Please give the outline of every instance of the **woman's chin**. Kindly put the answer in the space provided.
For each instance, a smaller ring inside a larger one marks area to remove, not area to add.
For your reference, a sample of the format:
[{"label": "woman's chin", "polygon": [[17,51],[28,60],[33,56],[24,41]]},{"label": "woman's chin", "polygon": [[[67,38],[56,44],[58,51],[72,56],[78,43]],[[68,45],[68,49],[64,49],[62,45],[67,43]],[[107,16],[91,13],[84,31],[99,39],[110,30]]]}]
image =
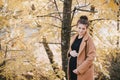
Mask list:
[{"label": "woman's chin", "polygon": [[83,36],[83,33],[79,33],[80,36]]}]

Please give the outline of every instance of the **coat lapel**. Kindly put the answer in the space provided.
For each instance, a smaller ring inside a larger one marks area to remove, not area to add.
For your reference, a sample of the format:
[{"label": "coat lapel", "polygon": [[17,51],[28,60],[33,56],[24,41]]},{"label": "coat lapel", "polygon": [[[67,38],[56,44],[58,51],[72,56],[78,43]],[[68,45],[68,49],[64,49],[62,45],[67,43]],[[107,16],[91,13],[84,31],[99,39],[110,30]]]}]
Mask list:
[{"label": "coat lapel", "polygon": [[82,41],[80,45],[78,56],[79,56],[83,49],[85,48],[87,39],[88,39],[88,33],[86,31],[86,34],[84,36]]},{"label": "coat lapel", "polygon": [[[79,49],[78,55],[80,55],[80,54],[85,47],[86,43],[87,40],[89,36],[88,37],[88,32],[86,32],[86,34],[84,36]],[[74,35],[71,39],[70,44],[69,51],[71,51],[71,47],[78,34],[78,33]]]}]

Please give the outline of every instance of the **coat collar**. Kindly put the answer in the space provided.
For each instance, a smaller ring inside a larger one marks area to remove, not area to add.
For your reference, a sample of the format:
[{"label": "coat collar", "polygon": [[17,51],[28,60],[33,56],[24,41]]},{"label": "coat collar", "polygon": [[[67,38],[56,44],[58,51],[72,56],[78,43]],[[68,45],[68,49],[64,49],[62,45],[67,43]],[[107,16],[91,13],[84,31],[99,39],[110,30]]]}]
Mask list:
[{"label": "coat collar", "polygon": [[80,46],[79,49],[78,55],[80,55],[80,54],[85,47],[88,39],[89,37],[89,35],[87,31],[86,34],[84,36]]},{"label": "coat collar", "polygon": [[[89,35],[88,30],[83,37],[82,43],[83,41],[87,41],[89,37]],[[72,41],[73,43],[75,39],[79,34],[77,33],[73,36]]]}]

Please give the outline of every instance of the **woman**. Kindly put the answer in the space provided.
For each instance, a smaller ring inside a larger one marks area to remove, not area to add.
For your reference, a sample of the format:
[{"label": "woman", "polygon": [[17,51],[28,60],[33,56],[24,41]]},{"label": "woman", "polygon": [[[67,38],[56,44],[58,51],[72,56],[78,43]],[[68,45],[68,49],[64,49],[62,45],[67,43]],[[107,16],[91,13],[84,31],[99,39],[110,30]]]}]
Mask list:
[{"label": "woman", "polygon": [[87,31],[89,24],[89,22],[87,16],[81,16],[77,23],[77,27],[78,33],[74,35],[71,39],[70,43],[70,47],[68,51],[68,58],[69,56],[68,63],[69,65],[68,70],[68,80],[94,80],[94,72],[93,61],[95,57],[96,53],[95,51],[95,47],[93,42],[90,36]]}]

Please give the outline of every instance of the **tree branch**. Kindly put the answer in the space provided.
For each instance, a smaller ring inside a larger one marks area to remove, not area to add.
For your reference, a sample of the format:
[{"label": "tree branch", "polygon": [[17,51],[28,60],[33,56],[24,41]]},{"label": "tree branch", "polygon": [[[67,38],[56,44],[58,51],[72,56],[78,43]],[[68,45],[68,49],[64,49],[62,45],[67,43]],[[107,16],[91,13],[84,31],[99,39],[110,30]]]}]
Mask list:
[{"label": "tree branch", "polygon": [[6,43],[7,44],[12,41],[20,37],[18,36],[14,38],[13,38]]},{"label": "tree branch", "polygon": [[[55,5],[58,12],[59,12],[58,6],[56,2],[56,0],[54,0]],[[62,18],[60,14],[61,13],[58,13],[60,18],[61,20]]]},{"label": "tree branch", "polygon": [[78,9],[81,8],[86,7],[90,5],[90,3],[88,4],[83,6],[79,6],[77,7]]},{"label": "tree branch", "polygon": [[[12,50],[7,50],[7,52],[12,51],[26,51],[24,50],[14,50],[10,49]],[[1,49],[1,51],[6,51],[3,49]]]},{"label": "tree branch", "polygon": [[59,76],[58,71],[55,70],[60,70],[58,66],[57,65],[53,65],[55,64],[53,52],[51,50],[49,46],[46,42],[46,38],[44,36],[43,41],[44,42],[43,45],[46,51],[51,64],[52,64],[52,67],[56,76],[56,77],[60,78],[60,74]]},{"label": "tree branch", "polygon": [[111,19],[106,19],[102,18],[100,19],[96,19],[88,21],[90,22],[97,21],[105,20],[109,20]]},{"label": "tree branch", "polygon": [[39,17],[52,17],[61,21],[62,23],[62,19],[55,16],[52,16],[52,14],[60,14],[62,12],[58,12],[54,13],[50,13],[46,15],[36,16]]},{"label": "tree branch", "polygon": [[42,10],[47,6],[47,4],[51,3],[49,2],[51,1],[47,2],[44,6],[39,9]]},{"label": "tree branch", "polygon": [[50,42],[38,42],[41,43],[52,44],[60,44],[62,43],[58,43]]},{"label": "tree branch", "polygon": [[71,19],[71,23],[72,23],[75,12],[76,11],[76,7],[74,7],[73,13]]},{"label": "tree branch", "polygon": [[[91,4],[90,3],[88,4],[86,5],[86,4],[83,6],[77,6],[79,7],[75,6],[74,8],[72,12],[73,12],[71,19],[71,24],[73,19],[73,18],[76,11],[77,10],[80,8],[84,7],[88,7],[87,6]],[[78,4],[79,5],[78,1],[76,0]],[[82,9],[81,9],[82,11],[84,10]],[[91,12],[93,12],[92,10]]]},{"label": "tree branch", "polygon": [[64,2],[64,0],[59,0],[62,2]]},{"label": "tree branch", "polygon": [[97,13],[97,11],[94,11],[94,12],[90,10],[85,10],[77,8],[78,11],[82,11],[86,12]]}]

